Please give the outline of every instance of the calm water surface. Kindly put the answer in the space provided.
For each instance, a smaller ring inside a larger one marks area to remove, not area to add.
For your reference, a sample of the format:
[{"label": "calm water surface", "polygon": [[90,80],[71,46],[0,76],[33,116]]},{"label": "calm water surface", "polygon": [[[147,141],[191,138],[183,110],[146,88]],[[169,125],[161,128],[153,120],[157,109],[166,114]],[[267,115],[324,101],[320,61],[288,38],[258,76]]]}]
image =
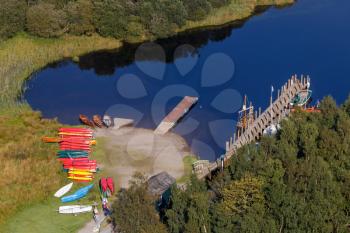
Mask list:
[{"label": "calm water surface", "polygon": [[[42,112],[45,118],[57,117],[62,123],[79,124],[77,117],[81,113],[88,115],[107,113],[118,117],[130,117],[136,120],[137,126],[154,129],[159,122],[163,111],[166,112],[173,108],[183,95],[198,95],[200,99],[198,103],[173,131],[185,137],[193,152],[203,158],[212,160],[224,152],[225,141],[233,132],[238,109],[241,104],[243,95],[246,93],[255,106],[268,107],[271,85],[277,89],[293,74],[309,74],[312,79],[313,99],[317,100],[326,95],[331,95],[340,103],[346,99],[350,91],[350,0],[301,0],[292,6],[281,9],[272,8],[266,9],[247,21],[217,29],[193,32],[156,42],[165,50],[165,59],[156,50],[151,52],[147,56],[134,58],[138,45],[127,45],[117,51],[109,52],[98,52],[81,57],[79,64],[69,61],[63,61],[52,65],[35,74],[26,84],[28,88],[24,97],[33,108]],[[187,49],[175,50],[183,44],[191,45],[195,50]],[[228,67],[231,59],[234,63],[234,70]],[[157,72],[157,78],[151,77],[150,72]]]}]

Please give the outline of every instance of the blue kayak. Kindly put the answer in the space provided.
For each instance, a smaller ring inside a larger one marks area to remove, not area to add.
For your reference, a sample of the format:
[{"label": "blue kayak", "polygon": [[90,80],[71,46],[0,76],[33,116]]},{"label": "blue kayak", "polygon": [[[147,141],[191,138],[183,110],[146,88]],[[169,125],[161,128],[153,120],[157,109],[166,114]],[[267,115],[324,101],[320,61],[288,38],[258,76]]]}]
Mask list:
[{"label": "blue kayak", "polygon": [[86,186],[76,191],[74,194],[66,196],[61,198],[61,202],[66,203],[66,202],[70,202],[78,200],[86,196],[91,189],[93,188],[93,184]]}]

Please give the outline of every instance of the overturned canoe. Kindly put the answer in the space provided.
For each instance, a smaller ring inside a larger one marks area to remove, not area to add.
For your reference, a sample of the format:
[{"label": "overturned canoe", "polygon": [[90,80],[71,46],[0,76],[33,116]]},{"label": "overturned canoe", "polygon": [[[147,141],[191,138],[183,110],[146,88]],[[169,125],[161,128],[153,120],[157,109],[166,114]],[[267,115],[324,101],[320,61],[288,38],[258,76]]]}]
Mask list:
[{"label": "overturned canoe", "polygon": [[71,202],[77,200],[78,200],[86,196],[91,189],[93,188],[93,184],[86,186],[78,190],[73,194],[68,196],[62,197],[61,200],[63,203],[67,202]]},{"label": "overturned canoe", "polygon": [[112,178],[110,177],[109,177],[106,179],[108,188],[111,192],[113,195],[114,191],[114,182]]},{"label": "overturned canoe", "polygon": [[73,205],[69,206],[60,206],[58,211],[62,214],[75,214],[82,213],[91,212],[93,208],[92,206],[82,205]]},{"label": "overturned canoe", "polygon": [[73,184],[74,183],[70,183],[66,185],[59,189],[54,195],[54,196],[59,198],[60,197],[61,197],[67,193],[72,188]]}]

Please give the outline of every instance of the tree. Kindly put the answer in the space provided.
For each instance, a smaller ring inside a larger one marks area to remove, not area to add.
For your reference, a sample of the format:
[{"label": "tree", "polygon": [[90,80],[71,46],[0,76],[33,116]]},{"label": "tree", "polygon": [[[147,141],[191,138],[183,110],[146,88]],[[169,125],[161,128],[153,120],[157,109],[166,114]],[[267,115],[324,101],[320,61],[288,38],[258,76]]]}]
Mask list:
[{"label": "tree", "polygon": [[65,11],[55,8],[55,5],[47,3],[40,3],[33,6],[28,9],[27,14],[27,27],[28,31],[34,35],[45,37],[57,37],[63,34],[67,29],[67,21]]},{"label": "tree", "polygon": [[76,35],[80,35],[87,34],[89,35],[95,31],[95,28],[93,24],[93,5],[91,1],[92,0],[78,0],[75,2],[69,2],[66,6],[65,8],[67,13],[67,19],[69,27],[69,33]]},{"label": "tree", "polygon": [[166,229],[164,225],[159,221],[159,216],[155,209],[155,204],[156,198],[149,194],[145,177],[139,174],[136,174],[130,184],[130,188],[127,190],[123,190],[118,193],[116,201],[113,204],[113,218],[115,219],[118,230],[122,232],[135,233],[147,233],[151,232],[158,233],[166,233]]},{"label": "tree", "polygon": [[13,36],[14,35],[18,32],[24,30],[25,21],[26,3],[25,1],[21,0],[0,0],[0,39],[6,39]]},{"label": "tree", "polygon": [[122,0],[97,0],[93,2],[94,6],[94,24],[96,27],[98,32],[103,36],[111,36],[120,39],[126,38],[127,34],[128,19],[128,15],[126,11]]}]

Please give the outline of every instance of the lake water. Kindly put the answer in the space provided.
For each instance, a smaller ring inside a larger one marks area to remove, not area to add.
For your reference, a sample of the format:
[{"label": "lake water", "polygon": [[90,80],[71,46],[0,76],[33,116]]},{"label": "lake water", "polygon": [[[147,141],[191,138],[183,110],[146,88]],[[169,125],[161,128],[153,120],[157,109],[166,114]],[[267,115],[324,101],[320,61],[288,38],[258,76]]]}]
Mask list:
[{"label": "lake water", "polygon": [[184,95],[199,95],[199,101],[172,131],[185,137],[194,154],[212,160],[224,153],[225,140],[233,133],[238,111],[242,103],[242,98],[246,94],[256,107],[268,107],[271,88],[273,84],[276,93],[278,88],[293,74],[307,74],[312,78],[313,99],[318,100],[327,95],[331,95],[340,103],[346,99],[350,91],[350,0],[300,0],[294,5],[280,9],[273,8],[265,9],[245,22],[240,22],[217,29],[190,32],[168,39],[156,41],[157,45],[153,44],[140,45],[127,45],[116,51],[92,53],[81,57],[78,64],[68,60],[53,64],[38,72],[26,83],[27,87],[24,97],[33,108],[42,112],[44,117],[50,118],[57,117],[61,123],[77,124],[79,113],[91,116],[95,114],[108,114],[120,117],[129,117],[135,119],[138,127],[154,129],[165,113],[170,111]]}]

